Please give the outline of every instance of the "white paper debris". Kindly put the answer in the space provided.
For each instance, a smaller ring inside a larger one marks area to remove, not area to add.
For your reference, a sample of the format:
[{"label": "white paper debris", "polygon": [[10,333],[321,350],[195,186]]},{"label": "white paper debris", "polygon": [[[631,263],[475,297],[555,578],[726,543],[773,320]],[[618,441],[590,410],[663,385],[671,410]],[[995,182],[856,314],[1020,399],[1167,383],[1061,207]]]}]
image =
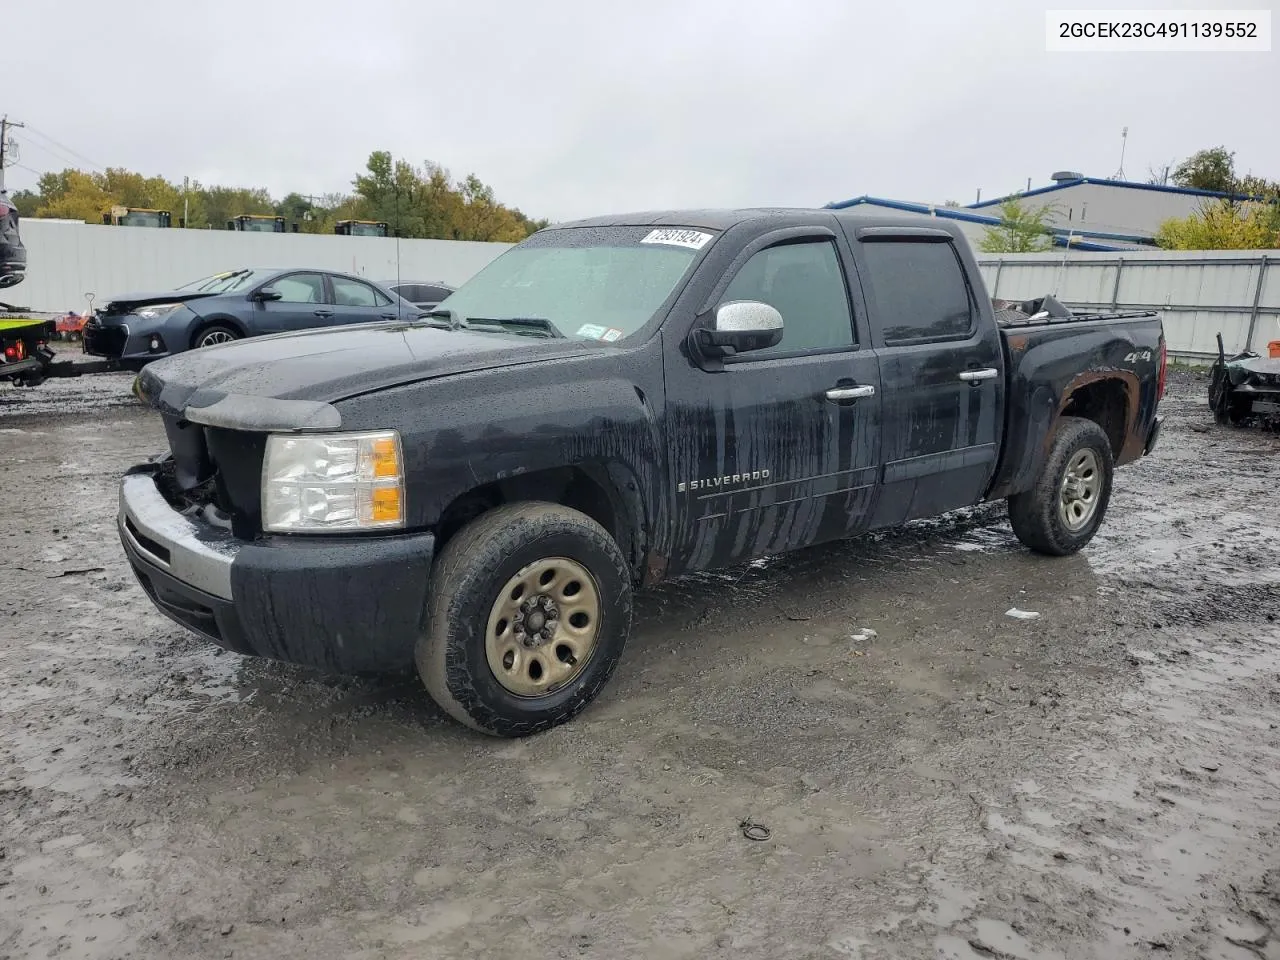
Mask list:
[{"label": "white paper debris", "polygon": [[1023,620],[1031,620],[1040,618],[1041,614],[1037,612],[1022,610],[1015,607],[1006,611],[1006,616]]}]

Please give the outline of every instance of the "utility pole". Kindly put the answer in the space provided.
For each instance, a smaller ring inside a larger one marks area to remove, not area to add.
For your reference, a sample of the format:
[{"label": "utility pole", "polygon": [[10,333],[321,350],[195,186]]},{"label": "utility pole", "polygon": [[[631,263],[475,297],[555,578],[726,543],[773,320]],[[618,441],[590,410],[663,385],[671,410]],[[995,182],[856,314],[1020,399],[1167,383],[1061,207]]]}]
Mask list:
[{"label": "utility pole", "polygon": [[6,114],[0,117],[0,193],[5,193],[5,174],[6,156],[11,146],[8,139],[8,128],[13,127],[20,128],[26,125],[15,121],[9,121]]}]

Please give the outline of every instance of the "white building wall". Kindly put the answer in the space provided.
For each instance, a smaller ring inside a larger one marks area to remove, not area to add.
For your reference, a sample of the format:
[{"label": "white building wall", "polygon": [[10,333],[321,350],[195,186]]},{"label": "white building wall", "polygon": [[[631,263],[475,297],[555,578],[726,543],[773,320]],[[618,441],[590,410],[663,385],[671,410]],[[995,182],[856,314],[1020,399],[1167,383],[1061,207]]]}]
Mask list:
[{"label": "white building wall", "polygon": [[[1026,197],[1022,204],[1030,209],[1050,203],[1058,208],[1049,221],[1057,226],[1118,234],[1153,236],[1165,220],[1176,217],[1181,218],[1197,212],[1208,198],[1181,193],[1084,183],[1054,191]],[[973,210],[988,215],[999,215],[998,203],[989,203]]]},{"label": "white building wall", "polygon": [[1228,354],[1247,347],[1266,356],[1269,341],[1280,340],[1280,255],[1275,251],[1129,251],[1117,253],[1029,254],[979,255],[984,280],[992,297],[1021,300],[1052,294],[1073,308],[1113,311],[1152,309],[1162,311],[1167,342],[1173,354],[1189,358],[1205,358],[1216,354],[1216,335],[1221,331]]},{"label": "white building wall", "polygon": [[276,234],[215,230],[151,229],[23,219],[20,229],[28,254],[27,278],[20,284],[0,292],[2,300],[43,312],[83,311],[87,305],[86,294],[93,293],[99,305],[112,296],[135,291],[164,290],[218,272],[246,267],[312,267],[353,273],[375,281],[401,279],[461,284],[511,244],[296,234]]}]

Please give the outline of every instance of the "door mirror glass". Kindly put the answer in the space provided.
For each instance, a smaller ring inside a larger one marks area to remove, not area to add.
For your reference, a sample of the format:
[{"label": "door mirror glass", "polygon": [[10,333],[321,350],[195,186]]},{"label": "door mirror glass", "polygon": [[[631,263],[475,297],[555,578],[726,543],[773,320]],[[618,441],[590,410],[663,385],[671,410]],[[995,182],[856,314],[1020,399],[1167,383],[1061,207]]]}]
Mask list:
[{"label": "door mirror glass", "polygon": [[782,314],[771,305],[757,301],[740,300],[723,303],[715,311],[712,327],[696,330],[699,348],[712,355],[730,356],[738,353],[764,349],[777,345],[782,340],[784,325]]}]

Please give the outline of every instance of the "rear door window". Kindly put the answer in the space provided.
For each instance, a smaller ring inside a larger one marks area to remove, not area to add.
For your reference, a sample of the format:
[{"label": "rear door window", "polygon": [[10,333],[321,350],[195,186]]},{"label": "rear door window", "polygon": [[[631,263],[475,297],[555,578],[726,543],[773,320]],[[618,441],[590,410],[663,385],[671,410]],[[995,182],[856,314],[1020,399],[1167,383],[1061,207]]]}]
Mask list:
[{"label": "rear door window", "polygon": [[346,277],[332,276],[335,303],[340,306],[361,307],[388,306],[392,302],[370,285]]},{"label": "rear door window", "polygon": [[973,299],[957,252],[950,241],[892,240],[863,241],[862,252],[868,267],[868,292],[875,306],[874,314],[888,345],[935,340],[964,339],[971,335],[974,319]]}]

